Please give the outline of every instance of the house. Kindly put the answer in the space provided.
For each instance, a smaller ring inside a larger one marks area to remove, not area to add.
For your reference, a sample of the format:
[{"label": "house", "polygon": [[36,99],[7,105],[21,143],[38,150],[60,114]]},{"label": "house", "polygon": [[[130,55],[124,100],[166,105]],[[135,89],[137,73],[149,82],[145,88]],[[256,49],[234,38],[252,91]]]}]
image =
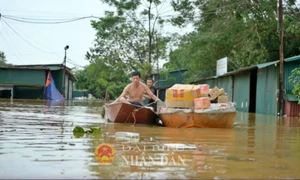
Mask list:
[{"label": "house", "polygon": [[[256,113],[276,115],[280,112],[278,104],[279,94],[279,60],[271,62],[256,65],[239,69],[238,70],[226,73],[220,76],[216,76],[198,80],[192,83],[204,84],[208,84],[212,87],[216,86],[224,89],[227,93],[230,100],[236,103],[236,107],[237,111],[246,112],[252,112]],[[293,101],[293,105],[290,108],[294,111],[292,115],[299,115],[300,109],[295,101],[297,101],[294,96],[291,95],[293,87],[293,84],[288,81],[289,76],[291,75],[291,71],[295,68],[300,67],[300,56],[296,56],[284,59],[284,64],[283,85],[285,101],[285,108],[290,106],[289,101]],[[286,112],[282,112],[289,114],[290,109],[282,108]]]},{"label": "house", "polygon": [[65,99],[72,99],[73,84],[76,80],[75,76],[72,74],[71,69],[67,67],[62,64],[47,64],[45,65],[19,65],[0,67],[0,98],[5,98],[28,99],[44,99],[44,95],[46,80],[48,72],[51,72],[53,78],[55,82],[55,86]]}]

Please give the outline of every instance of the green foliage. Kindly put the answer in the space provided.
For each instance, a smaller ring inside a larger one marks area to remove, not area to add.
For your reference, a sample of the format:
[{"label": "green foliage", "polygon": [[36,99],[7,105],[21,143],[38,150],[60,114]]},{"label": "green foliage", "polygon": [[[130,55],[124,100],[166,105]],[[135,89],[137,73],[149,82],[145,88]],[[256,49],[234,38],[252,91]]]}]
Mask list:
[{"label": "green foliage", "polygon": [[5,52],[1,52],[0,50],[0,66],[4,66],[7,65],[6,62],[6,57],[4,53]]},{"label": "green foliage", "polygon": [[118,66],[112,67],[114,66],[109,66],[105,64],[105,60],[97,58],[95,62],[92,63],[83,70],[80,70],[74,73],[78,81],[76,82],[75,87],[77,89],[85,89],[94,96],[100,98],[104,98],[105,96],[106,90],[108,90],[111,99],[118,97],[127,83],[129,83],[129,75],[128,75]]},{"label": "green foliage", "polygon": [[[189,23],[194,24],[195,30],[189,34],[182,37],[177,49],[170,53],[170,61],[164,66],[171,69],[189,68],[186,76],[188,81],[194,81],[200,78],[215,75],[216,67],[216,61],[224,57],[229,57],[228,70],[231,71],[244,67],[279,59],[279,39],[276,0],[249,1],[231,0],[212,0],[180,1],[174,0],[172,4],[175,10],[181,13],[179,16],[174,18],[173,22],[179,26]],[[288,1],[285,11],[284,21],[286,29],[285,36],[285,57],[290,57],[299,54],[299,47],[300,43],[299,30],[300,26],[299,21],[299,8],[294,5],[294,1]]]},{"label": "green foliage", "polygon": [[83,136],[85,132],[83,128],[79,126],[76,126],[73,130],[73,135],[77,138],[79,138]]},{"label": "green foliage", "polygon": [[0,66],[11,66],[14,64],[7,63],[7,59],[6,58],[5,53],[0,51]]},{"label": "green foliage", "polygon": [[294,87],[292,91],[293,94],[297,96],[299,100],[298,103],[299,105],[300,103],[300,68],[296,68],[292,70],[291,74],[288,79],[289,81],[289,82],[293,83]]},{"label": "green foliage", "polygon": [[80,138],[80,137],[84,136],[84,134],[90,135],[98,137],[102,136],[102,134],[101,127],[92,127],[89,129],[85,131],[84,128],[83,128],[80,126],[76,126],[73,130],[73,134],[76,138]]},{"label": "green foliage", "polygon": [[[187,83],[211,76],[216,75],[216,61],[228,56],[228,72],[244,67],[279,59],[279,39],[277,9],[277,0],[250,1],[234,0],[172,0],[170,4],[177,13],[167,18],[159,10],[164,10],[165,1],[151,0],[140,1],[136,0],[101,0],[116,8],[116,12],[106,12],[104,17],[90,23],[97,32],[94,45],[86,55],[86,59],[90,61],[90,65],[83,70],[76,73],[77,80],[76,89],[87,89],[93,96],[104,98],[107,89],[112,100],[120,94],[124,87],[129,82],[130,74],[133,70],[140,70],[144,79],[153,72],[159,59],[170,59],[159,72],[163,72],[187,68],[188,70],[184,75]],[[284,57],[299,55],[300,37],[300,11],[294,0],[285,1],[284,12]],[[192,32],[183,36],[176,34],[167,37],[161,33],[164,25],[169,22],[180,27],[192,24],[194,28]]]},{"label": "green foliage", "polygon": [[104,98],[107,89],[111,99],[117,98],[123,89],[129,82],[131,72],[137,70],[141,72],[143,80],[151,74],[159,59],[166,58],[167,46],[170,38],[163,36],[159,33],[161,26],[165,21],[160,16],[159,5],[165,4],[158,0],[147,0],[143,2],[136,0],[121,1],[115,0],[101,0],[105,3],[116,8],[116,12],[106,11],[105,16],[91,22],[92,27],[97,31],[93,47],[86,54],[86,58],[91,63],[85,69],[76,73],[77,80],[76,89],[87,89],[87,91],[97,97]]},{"label": "green foliage", "polygon": [[93,48],[91,48],[88,57],[91,62],[96,57],[100,58],[106,61],[105,63],[114,66],[121,64],[124,72],[136,70],[143,72],[143,75],[147,76],[151,75],[153,67],[158,59],[165,56],[166,52],[166,48],[165,44],[168,42],[168,38],[163,37],[158,30],[158,25],[162,25],[164,21],[157,10],[154,10],[155,6],[156,8],[162,3],[158,0],[149,0],[141,4],[141,2],[136,0],[123,1],[109,0],[102,0],[103,2],[115,7],[118,11],[114,12],[109,11],[105,12],[105,17],[101,18],[97,21],[92,21],[92,25],[97,31],[95,43]]}]

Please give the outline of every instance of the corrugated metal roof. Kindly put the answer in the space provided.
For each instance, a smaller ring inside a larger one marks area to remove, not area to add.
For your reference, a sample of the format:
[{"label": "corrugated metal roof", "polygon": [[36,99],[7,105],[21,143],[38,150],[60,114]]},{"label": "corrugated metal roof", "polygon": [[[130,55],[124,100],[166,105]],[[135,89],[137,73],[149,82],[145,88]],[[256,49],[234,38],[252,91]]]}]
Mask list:
[{"label": "corrugated metal roof", "polygon": [[23,66],[25,67],[21,66],[0,66],[0,68],[5,69],[29,69],[44,70],[49,70],[49,68],[47,67],[27,67]]},{"label": "corrugated metal roof", "polygon": [[242,73],[246,71],[251,71],[249,70],[255,69],[258,67],[256,66],[251,66],[247,67],[241,68],[240,69],[226,73],[220,76],[213,76],[201,79],[195,80],[197,81],[191,82],[194,83],[200,81],[214,79],[216,79],[220,77],[224,77],[238,74]]},{"label": "corrugated metal roof", "polygon": [[187,71],[187,68],[183,68],[185,69],[173,70],[174,71],[169,71],[169,73],[182,71]]},{"label": "corrugated metal roof", "polygon": [[[237,70],[226,73],[220,76],[214,76],[202,79],[200,80],[204,80],[215,79],[219,77],[223,77],[237,74],[254,69],[257,67],[259,69],[267,67],[273,65],[275,65],[280,62],[279,61],[278,59],[277,61],[275,61],[259,64],[247,67],[241,68]],[[289,57],[291,58],[287,58],[283,61],[288,62],[300,60],[300,54],[299,56]],[[198,79],[197,81],[199,81]]]},{"label": "corrugated metal roof", "polygon": [[257,66],[253,65],[255,66],[252,66],[241,68],[237,70],[226,73],[221,76],[218,77],[223,77],[232,75],[239,74],[243,72],[252,70],[257,68]]},{"label": "corrugated metal roof", "polygon": [[48,66],[59,66],[63,67],[63,64],[31,64],[25,65],[27,64],[23,65],[14,65],[12,66],[23,67],[30,67],[34,66],[38,67],[45,66],[43,67]]},{"label": "corrugated metal roof", "polygon": [[288,58],[285,59],[285,62],[296,61],[296,60],[300,60],[300,55],[299,55],[297,56],[296,56]]},{"label": "corrugated metal roof", "polygon": [[298,97],[293,94],[285,94],[285,98],[287,101],[294,102],[298,102],[299,99],[297,98]]},{"label": "corrugated metal roof", "polygon": [[[56,70],[63,69],[64,67],[64,65],[62,64],[33,64],[29,65],[13,65],[13,67],[20,68],[27,68],[29,69],[34,68],[47,69],[52,70]],[[65,68],[69,69],[68,67]]]},{"label": "corrugated metal roof", "polygon": [[[186,68],[184,69],[180,69],[176,70],[168,71],[168,73],[173,73],[176,72],[174,73],[182,71],[187,71],[189,69]],[[157,75],[159,73],[155,72],[152,72],[152,75]]]},{"label": "corrugated metal roof", "polygon": [[279,61],[279,60],[270,62],[264,63],[255,65],[259,68],[258,69],[264,68],[269,66],[274,65],[280,62]]},{"label": "corrugated metal roof", "polygon": [[[259,69],[269,66],[274,65],[280,62],[278,59],[277,61],[267,62],[268,63],[257,64],[257,66]],[[285,62],[288,62],[300,60],[300,55],[298,56],[296,56],[284,59]]]},{"label": "corrugated metal roof", "polygon": [[67,75],[68,73],[70,77],[73,81],[77,81],[76,77],[74,75],[71,71],[71,69],[66,66],[62,65],[64,64],[33,64],[29,65],[21,65],[5,66],[0,66],[0,68],[13,69],[31,69],[48,70],[59,70],[64,68],[65,67],[66,69]]}]

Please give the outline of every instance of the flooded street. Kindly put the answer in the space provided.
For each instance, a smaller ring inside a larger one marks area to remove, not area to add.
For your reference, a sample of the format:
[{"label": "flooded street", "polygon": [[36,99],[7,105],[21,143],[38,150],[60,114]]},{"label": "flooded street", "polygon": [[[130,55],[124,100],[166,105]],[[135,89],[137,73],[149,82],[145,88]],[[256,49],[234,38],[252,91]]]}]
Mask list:
[{"label": "flooded street", "polygon": [[[101,119],[102,102],[70,101],[63,104],[50,104],[43,101],[17,100],[11,101],[0,100],[0,178],[106,178],[160,179],[164,178],[173,179],[207,178],[212,179],[227,178],[300,178],[298,170],[300,166],[300,118],[281,118],[274,116],[244,113],[238,113],[236,119],[234,128],[230,129],[179,129],[148,125],[117,124],[107,123],[105,119]],[[105,143],[113,148],[115,155],[110,165],[100,164],[95,157],[95,150],[101,143]],[[77,126],[81,126],[86,130],[92,127],[101,127],[101,134],[85,134],[81,137],[75,137],[72,130]],[[134,132],[140,135],[135,138],[117,138],[115,132]]]}]

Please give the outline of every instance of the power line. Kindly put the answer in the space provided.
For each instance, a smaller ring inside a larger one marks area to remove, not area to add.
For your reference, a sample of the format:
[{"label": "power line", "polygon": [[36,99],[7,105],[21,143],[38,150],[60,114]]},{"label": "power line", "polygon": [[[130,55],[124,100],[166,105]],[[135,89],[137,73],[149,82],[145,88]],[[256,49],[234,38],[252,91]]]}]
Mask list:
[{"label": "power line", "polygon": [[66,59],[69,60],[70,62],[77,63],[69,58]]},{"label": "power line", "polygon": [[[88,16],[79,17],[75,18],[63,19],[35,18],[32,18],[8,15],[3,15],[3,17],[11,20],[25,23],[40,24],[59,24],[72,22],[81,20],[85,19],[96,18],[102,18],[98,16],[92,16],[94,15]],[[193,16],[193,18],[201,18],[201,15],[221,14],[225,14],[229,12],[217,12],[215,11],[221,8],[212,8],[214,9],[209,9],[209,12],[201,12],[199,16]],[[180,14],[170,14],[164,16],[160,15],[160,17],[165,19],[166,20],[180,16]],[[222,6],[222,9],[232,6],[237,5],[244,5],[244,3],[234,2],[236,3],[233,3]],[[171,8],[170,10],[169,10],[165,12],[161,12],[160,14],[164,14],[173,11]],[[128,20],[125,22],[135,22],[139,19],[137,17],[136,19],[132,21],[128,21]],[[145,19],[147,20],[141,18],[139,21],[148,21],[148,19]],[[160,11],[164,5],[164,2],[159,10]],[[183,17],[183,19],[189,19],[191,18]],[[172,6],[168,6],[167,8],[164,8],[164,10],[168,8]]]},{"label": "power line", "polygon": [[[18,54],[21,55],[20,51],[18,49],[13,42],[13,41],[8,32],[6,29],[6,27],[5,29],[3,25],[2,27],[5,31],[6,32],[9,39],[10,39],[11,43],[15,48]],[[2,34],[2,36],[3,36],[3,35]]]},{"label": "power line", "polygon": [[[85,19],[92,19],[94,18],[99,19],[102,17],[94,16],[87,16],[74,18],[66,19],[58,19],[40,18],[33,18],[8,15],[2,15],[2,17],[8,19],[24,23],[39,24],[59,24],[68,23]],[[179,16],[180,14],[176,13],[178,14],[172,14],[161,16],[163,15],[158,15],[162,18],[166,20],[174,18]],[[147,20],[149,19],[142,17],[144,18],[136,18],[135,16],[136,20],[126,20],[126,22],[136,22],[137,20],[143,22],[149,21]],[[202,13],[202,15],[215,14],[215,12],[211,12],[209,13]],[[167,11],[160,14],[164,14],[173,11],[171,10]],[[194,18],[201,18],[201,16],[194,16]],[[189,19],[188,17],[184,17],[183,19]],[[226,13],[228,12],[224,12],[222,13]]]},{"label": "power line", "polygon": [[[61,58],[63,56],[58,56],[60,55],[56,54],[61,52],[54,52],[47,50],[50,52],[44,51],[41,52],[45,52],[50,54],[55,57]],[[21,32],[22,32],[17,26],[13,26],[16,28]],[[26,35],[29,39],[30,37],[24,33],[22,34]],[[40,43],[34,42],[36,43],[40,45]],[[83,66],[77,65],[78,66],[82,67]],[[11,25],[14,25],[12,22]],[[75,63],[77,62],[72,62]],[[45,47],[44,49],[46,49]],[[73,65],[75,65],[74,63]]]},{"label": "power line", "polygon": [[[31,46],[39,50],[40,51],[47,53],[51,53],[51,54],[56,56],[60,58],[62,58],[56,54],[55,53],[46,51],[39,48],[28,41],[19,34],[6,20],[2,19],[3,22],[16,34],[23,40]],[[68,60],[69,63],[78,67],[84,68],[83,66],[79,65],[74,61],[72,61],[72,60],[68,58],[69,62]],[[8,45],[10,49],[11,49],[11,48],[8,43],[7,43],[5,39],[4,39],[5,41]],[[3,37],[3,38],[5,37],[1,34]],[[13,45],[15,46],[14,43]],[[19,57],[18,59],[20,60]]]},{"label": "power line", "polygon": [[21,61],[19,57],[15,54],[10,46],[5,39],[2,33],[1,32],[0,30],[0,35],[2,36],[4,41],[12,52],[17,58],[18,59]]},{"label": "power line", "polygon": [[78,64],[74,61],[69,58],[67,58],[67,62],[73,65],[78,67],[85,68],[85,67]]},{"label": "power line", "polygon": [[[9,22],[11,26],[12,26],[17,30],[27,37],[27,38],[32,40],[33,41],[38,45],[43,46],[41,44],[37,42],[32,39],[19,28],[13,23],[11,21],[10,23],[8,19],[7,22],[8,24]],[[54,54],[58,52],[49,51],[49,52],[46,53]],[[47,50],[47,48],[44,47],[42,48]]]},{"label": "power line", "polygon": [[41,14],[45,15],[46,14],[52,15],[50,14],[61,15],[70,15],[75,16],[73,15],[80,16],[87,16],[87,14],[83,14],[82,12],[82,14],[78,13],[79,14],[75,13],[77,14],[72,13],[62,12],[46,11],[42,11],[26,10],[22,10],[18,9],[20,10],[12,9],[0,9],[4,11],[20,12],[29,13]]},{"label": "power line", "polygon": [[[50,53],[50,52],[45,51],[36,46],[29,41],[24,38],[16,29],[16,27],[12,27],[13,23],[11,22],[12,24],[9,23],[9,21],[14,21],[28,23],[50,24],[66,23],[80,20],[90,18],[100,18],[98,17],[92,16],[88,16],[76,18],[66,19],[56,19],[50,18],[52,19],[46,18],[34,18],[22,17],[7,15],[3,15],[2,18],[3,23],[4,23],[17,35],[24,41],[31,46],[43,52]],[[85,67],[78,64],[74,61],[68,58],[68,62],[74,66],[83,68]],[[50,54],[55,55],[60,58],[62,58],[56,54]],[[10,47],[6,40],[4,39],[5,41],[8,45]],[[1,13],[0,16],[1,18]]]},{"label": "power line", "polygon": [[[98,17],[92,16],[88,16],[76,18],[66,20],[56,21],[51,21],[53,22],[46,20],[48,19],[42,19],[45,21],[36,21],[36,19],[14,17],[12,16],[2,15],[3,18],[9,19],[15,21],[26,23],[39,24],[59,24],[72,22],[81,20],[85,19],[96,18],[100,18]],[[23,20],[26,19],[28,20]],[[40,20],[42,20],[41,18]]]},{"label": "power line", "polygon": [[[42,48],[48,51],[41,51],[49,54],[50,54],[54,57],[58,57],[61,58],[61,56],[60,56],[56,53],[60,53],[62,52],[57,52],[51,51],[48,49],[44,47]],[[27,35],[23,32],[15,25],[11,22],[10,21],[11,25],[12,25],[20,32],[24,34],[26,37],[30,39],[34,42],[40,46],[44,46],[40,44],[40,43],[33,40]],[[8,19],[7,22],[9,21]]]},{"label": "power line", "polygon": [[11,27],[8,23],[9,22],[6,22],[3,18],[2,20],[16,35],[17,35],[23,40],[31,46],[43,52],[50,53],[50,52],[45,51],[35,46],[31,43],[22,37],[19,33],[14,30],[15,29]]},{"label": "power line", "polygon": [[26,20],[39,21],[37,20],[44,21],[65,21],[79,18],[86,17],[86,16],[67,18],[55,18],[45,17],[41,18],[40,16],[40,18],[36,18],[36,14],[33,19],[33,17],[18,16],[10,15],[5,15],[6,17],[19,19]]}]

